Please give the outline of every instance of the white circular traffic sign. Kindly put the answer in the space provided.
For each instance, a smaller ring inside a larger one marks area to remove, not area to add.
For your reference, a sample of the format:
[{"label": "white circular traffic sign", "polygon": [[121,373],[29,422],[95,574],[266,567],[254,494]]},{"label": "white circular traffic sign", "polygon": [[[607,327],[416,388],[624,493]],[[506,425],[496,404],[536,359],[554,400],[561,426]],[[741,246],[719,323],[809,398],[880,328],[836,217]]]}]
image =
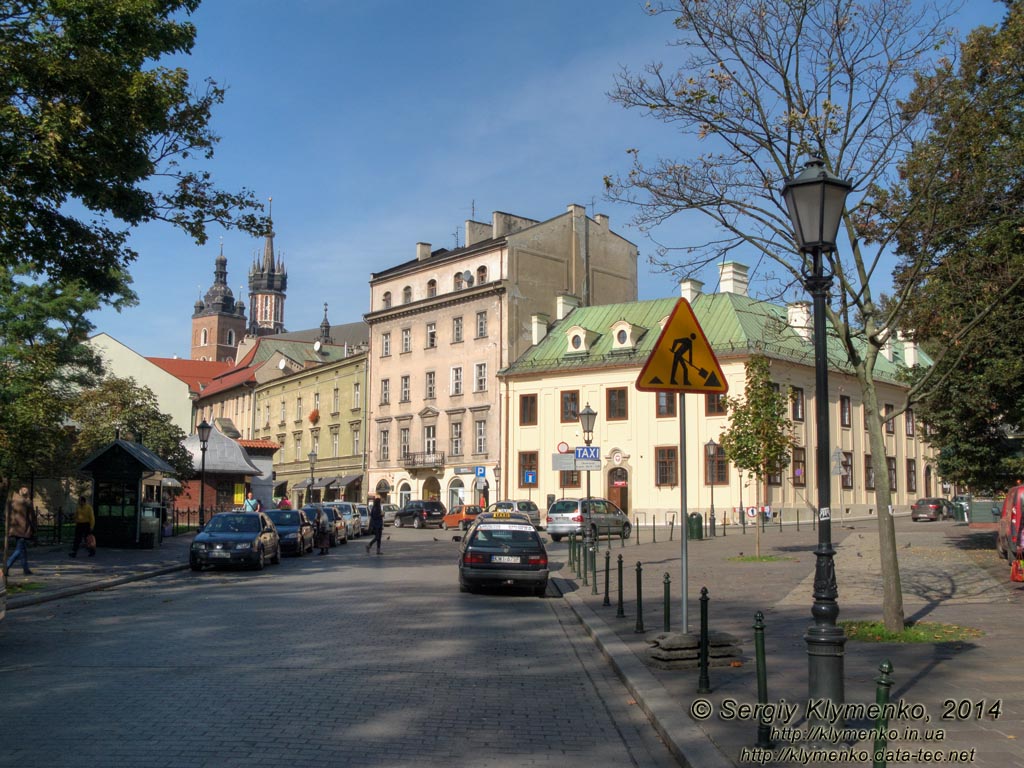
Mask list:
[{"label": "white circular traffic sign", "polygon": [[756,518],[758,513],[757,508],[752,506],[753,507],[748,507],[746,513],[749,518]]},{"label": "white circular traffic sign", "polygon": [[563,454],[569,453],[571,449],[567,442],[562,441],[557,445],[557,449],[558,453]]}]

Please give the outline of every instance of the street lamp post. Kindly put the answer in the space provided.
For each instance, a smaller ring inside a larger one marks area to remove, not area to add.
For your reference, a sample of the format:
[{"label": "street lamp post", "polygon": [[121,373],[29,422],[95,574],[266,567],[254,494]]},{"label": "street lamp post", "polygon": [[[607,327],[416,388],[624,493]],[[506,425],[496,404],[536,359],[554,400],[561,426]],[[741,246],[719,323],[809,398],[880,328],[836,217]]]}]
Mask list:
[{"label": "street lamp post", "polygon": [[502,492],[500,484],[501,474],[501,468],[500,464],[496,464],[493,470],[495,481],[495,488],[496,494],[499,500],[505,498]]},{"label": "street lamp post", "polygon": [[[578,415],[582,430],[585,445],[590,447],[593,439],[593,431],[597,416],[597,412],[591,408],[589,402]],[[587,522],[584,534],[585,550],[588,554],[592,554],[593,544],[593,539],[591,503],[591,472],[588,468],[586,493],[587,503]]]},{"label": "street lamp post", "polygon": [[310,483],[308,497],[310,504],[312,501],[312,494],[313,486],[315,481],[314,474],[317,457],[316,451],[311,451],[308,455],[310,470]]},{"label": "street lamp post", "polygon": [[834,275],[825,271],[823,255],[836,249],[836,239],[846,199],[853,185],[828,172],[820,158],[811,158],[799,175],[786,181],[782,193],[800,251],[811,256],[811,267],[809,271],[805,260],[802,269],[804,283],[813,300],[813,335],[815,359],[815,407],[818,543],[816,557],[812,613],[813,623],[805,632],[809,665],[809,698],[814,700],[828,699],[838,704],[844,701],[844,649],[846,638],[842,627],[837,624],[839,609],[831,531],[829,445],[828,365],[825,315],[826,297]]},{"label": "street lamp post", "polygon": [[[709,478],[710,492],[710,517],[709,530],[713,533],[715,529],[714,486],[717,479],[717,451],[719,446],[712,438],[705,445]],[[684,536],[685,534],[685,519],[684,522]]]},{"label": "street lamp post", "polygon": [[199,509],[199,528],[202,529],[205,523],[205,459],[208,446],[208,442],[212,431],[212,426],[204,419],[197,427],[197,431],[200,443],[201,457],[201,479]]}]

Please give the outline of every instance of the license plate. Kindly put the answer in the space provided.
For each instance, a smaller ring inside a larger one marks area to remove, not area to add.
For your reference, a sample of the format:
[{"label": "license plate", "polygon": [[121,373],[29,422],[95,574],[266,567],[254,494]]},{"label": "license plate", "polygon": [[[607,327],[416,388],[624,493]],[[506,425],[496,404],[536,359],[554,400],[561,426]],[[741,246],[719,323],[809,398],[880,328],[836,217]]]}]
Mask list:
[{"label": "license plate", "polygon": [[521,562],[521,558],[517,556],[500,555],[496,555],[492,557],[492,562],[497,563],[515,563],[517,564]]},{"label": "license plate", "polygon": [[230,553],[226,551],[208,551],[208,557],[217,558],[226,558],[230,557]]}]

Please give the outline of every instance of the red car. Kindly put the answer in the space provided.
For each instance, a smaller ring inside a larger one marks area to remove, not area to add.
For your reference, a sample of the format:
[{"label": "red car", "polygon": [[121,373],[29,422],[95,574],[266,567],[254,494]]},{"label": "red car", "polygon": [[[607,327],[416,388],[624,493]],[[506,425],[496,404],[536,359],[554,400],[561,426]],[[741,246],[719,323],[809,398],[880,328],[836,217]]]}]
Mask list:
[{"label": "red car", "polygon": [[1003,502],[998,522],[997,549],[1000,556],[1007,559],[1017,559],[1019,556],[1021,528],[1022,508],[1024,501],[1024,485],[1013,487],[1009,489]]}]

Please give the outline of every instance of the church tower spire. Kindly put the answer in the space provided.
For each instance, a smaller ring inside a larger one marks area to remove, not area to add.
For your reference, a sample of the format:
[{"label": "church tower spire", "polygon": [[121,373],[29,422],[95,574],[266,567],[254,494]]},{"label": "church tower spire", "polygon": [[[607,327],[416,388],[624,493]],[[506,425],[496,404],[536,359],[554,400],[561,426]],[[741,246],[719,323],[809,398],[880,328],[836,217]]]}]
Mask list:
[{"label": "church tower spire", "polygon": [[221,243],[219,255],[215,259],[213,283],[202,298],[195,303],[192,319],[192,335],[191,358],[197,360],[234,361],[238,343],[246,329],[245,303],[240,298],[236,301],[227,282],[227,260],[223,252],[223,243]]},{"label": "church tower spire", "polygon": [[287,286],[287,273],[282,260],[275,257],[274,246],[274,232],[272,216],[272,198],[269,198],[268,227],[265,237],[262,258],[256,257],[249,272],[249,310],[250,320],[248,332],[249,336],[263,336],[285,332],[284,321],[284,304]]}]

